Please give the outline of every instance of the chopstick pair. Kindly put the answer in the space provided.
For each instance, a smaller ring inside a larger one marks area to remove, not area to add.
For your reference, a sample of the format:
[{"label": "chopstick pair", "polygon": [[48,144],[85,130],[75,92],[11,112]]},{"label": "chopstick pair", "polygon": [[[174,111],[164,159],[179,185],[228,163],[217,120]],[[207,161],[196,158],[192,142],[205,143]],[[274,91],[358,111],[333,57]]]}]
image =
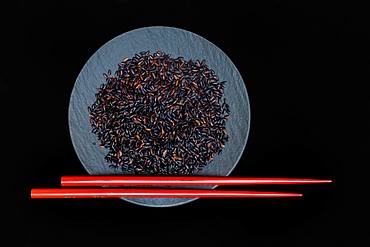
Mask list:
[{"label": "chopstick pair", "polygon": [[[290,197],[300,197],[304,194],[296,193],[274,192],[245,191],[231,190],[187,189],[139,189],[133,188],[129,189],[115,188],[48,188],[43,189],[37,188],[31,190],[31,198],[121,198],[125,197],[130,198],[267,198]],[[246,185],[279,184],[306,184],[329,183],[333,181],[329,180],[307,179],[285,178],[263,178],[221,177],[195,177],[191,176],[187,177],[141,176],[63,176],[60,183],[64,187],[86,187],[109,186],[194,186],[217,185]]]}]

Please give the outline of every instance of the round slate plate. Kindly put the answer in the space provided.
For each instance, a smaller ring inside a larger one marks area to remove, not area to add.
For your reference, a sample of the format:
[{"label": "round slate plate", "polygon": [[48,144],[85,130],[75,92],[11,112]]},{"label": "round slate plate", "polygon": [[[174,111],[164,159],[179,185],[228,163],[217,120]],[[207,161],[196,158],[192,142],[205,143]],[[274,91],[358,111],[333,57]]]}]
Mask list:
[{"label": "round slate plate", "polygon": [[[120,170],[110,168],[104,158],[107,151],[92,143],[99,143],[95,135],[91,133],[91,127],[89,121],[88,107],[94,102],[97,89],[105,80],[103,76],[110,68],[112,72],[116,71],[118,63],[126,57],[132,57],[137,53],[148,50],[152,52],[160,50],[169,54],[175,58],[181,56],[187,59],[205,59],[209,67],[213,69],[222,81],[226,81],[224,95],[230,107],[230,116],[226,126],[229,136],[229,140],[221,153],[197,175],[226,176],[230,174],[240,159],[247,141],[250,123],[250,110],[247,92],[243,80],[236,67],[223,51],[210,42],[196,34],[181,29],[169,27],[146,27],[127,32],[109,41],[96,51],[83,67],[76,81],[71,95],[69,109],[69,125],[72,142],[78,157],[89,174],[94,175],[125,174]],[[157,207],[173,206],[183,204],[195,200],[190,198],[124,198],[124,200],[141,205]]]}]

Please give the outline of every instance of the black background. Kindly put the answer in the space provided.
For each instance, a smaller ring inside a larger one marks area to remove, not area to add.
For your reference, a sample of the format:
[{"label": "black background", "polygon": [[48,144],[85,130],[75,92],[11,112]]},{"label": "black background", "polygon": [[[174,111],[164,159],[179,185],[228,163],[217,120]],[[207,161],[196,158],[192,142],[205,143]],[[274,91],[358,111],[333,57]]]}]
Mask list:
[{"label": "black background", "polygon": [[[183,1],[170,2],[117,0],[96,2],[52,2],[14,1],[10,6],[1,6],[2,50],[0,75],[2,142],[3,209],[2,223],[13,246],[61,246],[160,245],[183,246],[187,245],[226,246],[336,246],[342,243],[356,245],[368,238],[361,222],[366,222],[365,206],[360,198],[368,195],[359,193],[362,186],[360,178],[368,164],[362,158],[369,146],[368,130],[369,101],[364,85],[368,84],[369,40],[367,14],[365,6],[331,5],[277,1],[256,3]],[[103,44],[118,35],[136,28],[154,25],[174,26],[197,33],[220,47],[233,61],[244,78],[250,98],[252,118],[250,136],[245,152],[232,176],[332,178],[335,182],[331,185],[256,187],[250,189],[301,191],[306,195],[303,199],[229,200],[200,200],[178,207],[158,209],[138,206],[118,200],[30,200],[29,194],[31,187],[57,187],[60,175],[86,175],[74,152],[69,135],[67,113],[70,95],[77,75],[88,58]]]}]

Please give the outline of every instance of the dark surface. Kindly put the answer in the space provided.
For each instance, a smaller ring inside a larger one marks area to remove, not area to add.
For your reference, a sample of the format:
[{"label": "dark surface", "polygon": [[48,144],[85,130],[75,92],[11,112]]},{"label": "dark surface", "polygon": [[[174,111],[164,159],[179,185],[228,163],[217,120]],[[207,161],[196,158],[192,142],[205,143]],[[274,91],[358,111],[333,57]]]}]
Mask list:
[{"label": "dark surface", "polygon": [[[94,175],[126,174],[120,169],[112,169],[109,163],[105,161],[106,149],[102,149],[91,143],[100,143],[93,133],[89,119],[88,107],[96,101],[95,93],[104,81],[103,74],[109,69],[115,71],[119,62],[126,58],[130,58],[141,51],[156,51],[160,49],[175,58],[181,56],[188,60],[204,59],[209,67],[213,69],[221,81],[225,81],[224,96],[228,103],[231,115],[226,124],[226,128],[229,137],[222,152],[218,155],[205,167],[194,175],[215,176],[226,176],[230,174],[237,164],[243,153],[247,140],[250,127],[250,106],[244,81],[236,67],[223,51],[210,42],[196,34],[182,29],[159,26],[136,29],[120,35],[107,42],[92,55],[81,70],[76,80],[71,96],[69,106],[69,128],[73,145],[79,159],[88,173]],[[128,201],[143,205],[156,207],[177,206],[194,200],[194,198],[129,198]]]},{"label": "dark surface", "polygon": [[[11,6],[1,6],[0,13],[2,32],[0,83],[2,114],[2,191],[7,191],[2,198],[2,224],[5,228],[3,243],[9,238],[11,246],[79,246],[144,245],[271,246],[337,246],[341,244],[356,246],[368,239],[366,204],[360,199],[369,194],[364,192],[366,180],[360,180],[369,163],[363,159],[369,148],[369,102],[368,92],[369,40],[367,10],[364,6],[315,4],[308,2],[301,4],[276,1],[270,3],[241,5],[227,1],[222,3],[202,4],[198,0],[166,5],[154,1],[145,6],[141,1],[121,1],[94,3],[65,2],[37,4],[23,1],[14,1]],[[246,153],[232,174],[236,176],[311,177],[335,179],[334,185],[259,187],[266,190],[301,191],[307,194],[304,198],[295,200],[199,200],[179,207],[159,209],[136,206],[120,200],[78,200],[30,201],[29,196],[30,187],[58,186],[58,176],[86,174],[75,155],[68,132],[68,103],[73,84],[83,64],[106,41],[128,30],[149,25],[175,26],[193,31],[212,41],[226,53],[236,65],[246,81],[251,104],[251,130]]]}]

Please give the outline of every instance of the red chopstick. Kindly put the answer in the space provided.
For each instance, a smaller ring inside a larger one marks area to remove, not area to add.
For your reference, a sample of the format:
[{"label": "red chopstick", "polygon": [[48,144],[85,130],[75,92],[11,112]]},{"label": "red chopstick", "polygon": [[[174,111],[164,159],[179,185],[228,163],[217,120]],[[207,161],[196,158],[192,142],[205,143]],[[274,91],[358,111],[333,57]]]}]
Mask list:
[{"label": "red chopstick", "polygon": [[293,197],[301,197],[303,194],[295,193],[273,192],[245,191],[205,190],[184,190],[162,189],[71,189],[61,188],[57,189],[43,188],[31,189],[31,198],[126,198],[124,197],[131,198],[270,198]]},{"label": "red chopstick", "polygon": [[328,183],[332,182],[331,180],[327,180],[295,178],[254,178],[232,177],[203,177],[187,176],[189,177],[165,176],[63,176],[61,179],[61,185],[64,186],[129,186],[148,185],[152,186],[173,185],[181,186],[188,185],[244,185],[269,184],[305,184]]}]

